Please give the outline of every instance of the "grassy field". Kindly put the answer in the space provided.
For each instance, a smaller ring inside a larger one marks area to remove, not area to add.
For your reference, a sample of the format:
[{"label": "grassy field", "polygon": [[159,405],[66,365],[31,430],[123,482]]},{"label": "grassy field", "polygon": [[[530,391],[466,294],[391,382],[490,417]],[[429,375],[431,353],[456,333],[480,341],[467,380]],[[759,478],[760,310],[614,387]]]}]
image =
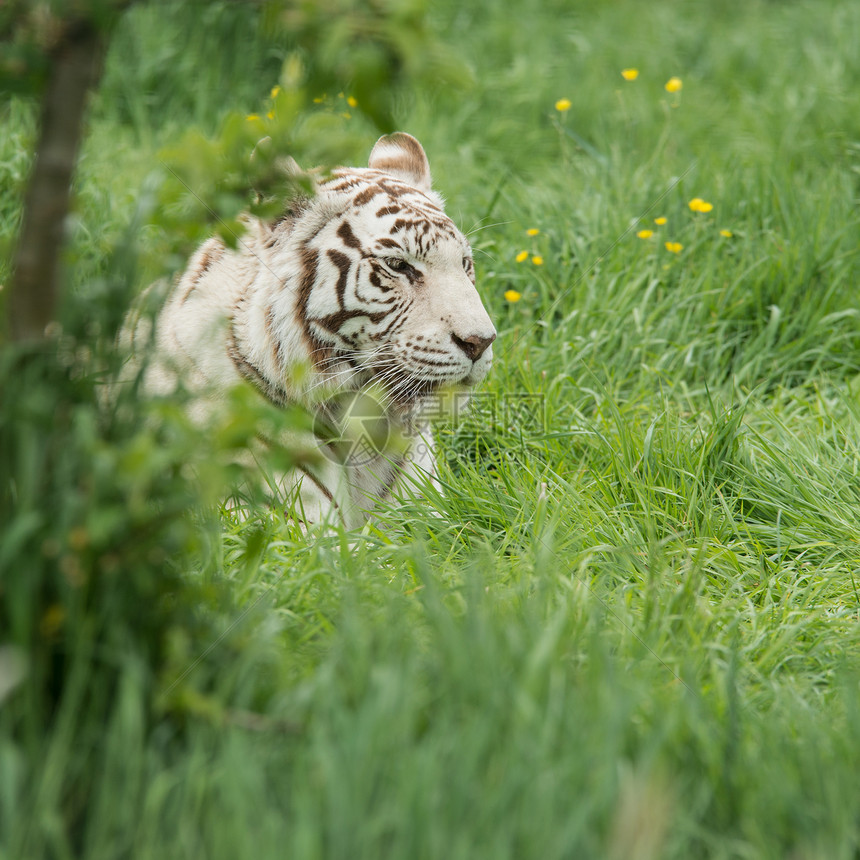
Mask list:
[{"label": "grassy field", "polygon": [[[208,595],[209,639],[173,636],[170,657],[188,707],[186,719],[144,726],[145,672],[125,667],[106,724],[80,727],[67,703],[32,767],[0,718],[0,858],[27,857],[493,858],[713,858],[837,860],[860,857],[860,178],[860,5],[850,0],[568,3],[445,0],[431,5],[435,31],[474,72],[470,88],[405,94],[397,107],[399,125],[422,140],[449,212],[474,242],[480,290],[499,330],[495,366],[474,410],[454,426],[439,426],[445,495],[427,504],[406,501],[387,512],[384,526],[308,542],[263,507],[241,522],[228,514],[198,529],[200,563],[186,574]],[[189,37],[162,12],[141,8],[116,35],[82,157],[71,248],[75,302],[97,321],[130,299],[113,291],[104,255],[126,233],[165,148],[192,122],[212,133],[226,109],[258,111],[278,77],[281,57],[231,10]],[[11,239],[35,121],[31,106],[11,102],[0,107],[0,239]],[[90,773],[88,804],[72,839],[58,823],[76,790],[69,773]],[[152,254],[168,244],[155,228],[141,229],[141,287],[158,269]],[[365,153],[375,135],[354,118]]]}]

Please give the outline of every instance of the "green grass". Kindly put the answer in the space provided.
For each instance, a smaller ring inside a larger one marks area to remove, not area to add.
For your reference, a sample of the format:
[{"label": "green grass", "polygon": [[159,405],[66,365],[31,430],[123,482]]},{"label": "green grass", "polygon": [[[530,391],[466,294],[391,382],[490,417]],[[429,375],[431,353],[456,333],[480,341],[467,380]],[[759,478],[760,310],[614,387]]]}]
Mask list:
[{"label": "green grass", "polygon": [[[144,670],[123,672],[105,725],[80,727],[67,701],[33,760],[0,722],[0,857],[89,857],[610,858],[855,858],[860,856],[860,221],[860,6],[847,0],[580,3],[433,3],[437,33],[474,69],[472,89],[403,95],[398,123],[423,141],[450,213],[473,236],[480,288],[499,329],[495,366],[478,406],[457,425],[438,428],[445,495],[392,507],[379,527],[309,542],[262,506],[242,521],[225,512],[217,528],[200,528],[197,568],[185,572],[206,594],[207,637],[172,632],[170,678],[154,685],[166,697],[182,691],[185,717],[164,713],[149,727],[141,716],[153,688]],[[70,257],[76,265],[72,294],[97,319],[129,298],[112,280],[106,254],[127,231],[162,149],[192,121],[211,132],[225,109],[258,110],[278,74],[279,49],[243,29],[242,23],[215,21],[186,41],[166,35],[161,14],[141,7],[116,38],[82,158]],[[34,115],[15,102],[0,107],[8,133],[0,137],[0,238],[12,237]],[[94,773],[88,807],[72,837],[60,825],[76,768]],[[138,235],[143,282],[170,241],[146,227]],[[693,196],[713,202],[710,214],[689,211]],[[662,88],[672,74],[685,82],[677,97]],[[564,96],[574,103],[562,116],[553,105]],[[629,65],[641,70],[636,82],[620,78]],[[545,262],[515,262],[522,249]]]}]

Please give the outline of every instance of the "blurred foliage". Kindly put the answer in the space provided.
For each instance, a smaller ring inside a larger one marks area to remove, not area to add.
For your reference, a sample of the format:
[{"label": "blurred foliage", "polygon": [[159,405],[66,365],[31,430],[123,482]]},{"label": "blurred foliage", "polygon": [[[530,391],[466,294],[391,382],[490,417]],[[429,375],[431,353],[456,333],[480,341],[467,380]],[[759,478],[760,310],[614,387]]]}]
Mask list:
[{"label": "blurred foliage", "polygon": [[427,0],[299,0],[285,3],[276,1],[266,4],[265,24],[293,41],[308,70],[308,77],[319,94],[332,92],[348,84],[360,107],[382,131],[395,131],[390,88],[402,80],[419,81],[431,88],[462,84],[468,72],[465,64],[435,38],[427,25]]},{"label": "blurred foliage", "polygon": [[[24,686],[2,709],[0,728],[24,745],[28,780],[35,780],[45,756],[44,740],[59,722],[69,726],[80,742],[80,754],[70,757],[62,794],[76,787],[64,810],[70,839],[83,808],[93,776],[88,759],[104,723],[110,719],[119,687],[133,680],[143,702],[150,701],[160,675],[167,670],[172,639],[193,637],[199,628],[198,614],[217,594],[188,574],[204,562],[204,524],[188,511],[200,509],[200,493],[188,479],[199,445],[199,438],[178,411],[145,415],[138,405],[101,407],[88,348],[64,338],[49,355],[5,348],[0,369],[0,476],[0,517],[6,526],[0,554],[0,624],[4,644],[24,662]],[[151,705],[144,705],[138,719],[150,724]]]},{"label": "blurred foliage", "polygon": [[25,95],[38,95],[43,87],[50,72],[52,55],[61,48],[70,32],[83,27],[107,33],[115,26],[119,15],[132,0],[9,0],[0,6],[0,92],[12,92]]},{"label": "blurred foliage", "polygon": [[[141,400],[135,377],[108,388],[87,343],[65,334],[41,355],[29,348],[7,347],[0,358],[0,521],[5,523],[0,555],[0,753],[5,768],[14,749],[19,768],[17,790],[50,794],[62,814],[55,835],[65,850],[78,850],[92,786],[99,781],[98,755],[112,755],[102,744],[105,727],[122,713],[145,737],[159,725],[179,733],[190,715],[220,723],[230,700],[222,689],[236,680],[228,665],[252,658],[256,643],[232,633],[239,613],[220,573],[218,504],[228,488],[241,483],[245,472],[236,462],[236,453],[249,450],[262,431],[273,436],[298,422],[296,415],[274,408],[246,386],[227,393],[222,408],[203,431],[190,421],[180,396],[154,401]],[[270,453],[271,467],[285,469],[295,464],[297,453],[277,448]],[[243,499],[260,505],[259,486],[248,482]],[[62,737],[61,770],[56,770],[57,745],[45,741]],[[12,829],[0,802],[0,831]],[[220,644],[213,660],[204,659],[213,640]],[[45,822],[34,822],[35,829],[21,838],[33,838]]]}]

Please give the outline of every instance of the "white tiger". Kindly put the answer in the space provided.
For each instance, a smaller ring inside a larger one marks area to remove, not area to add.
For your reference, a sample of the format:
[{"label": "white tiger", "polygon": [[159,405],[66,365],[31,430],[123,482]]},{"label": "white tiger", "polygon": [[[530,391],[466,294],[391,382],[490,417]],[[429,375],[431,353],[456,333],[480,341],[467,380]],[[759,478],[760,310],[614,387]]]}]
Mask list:
[{"label": "white tiger", "polygon": [[[235,251],[216,238],[199,247],[156,320],[155,357],[145,374],[145,388],[154,393],[170,393],[180,384],[201,397],[195,408],[205,413],[206,399],[246,379],[273,403],[320,404],[325,414],[337,392],[365,390],[385,391],[385,419],[401,431],[444,386],[468,390],[485,377],[491,365],[496,332],[475,287],[470,244],[443,211],[441,198],[432,191],[428,160],[420,142],[406,133],[381,137],[371,152],[368,168],[341,168],[316,187],[313,196],[294,202],[273,224],[251,219]],[[338,517],[349,528],[360,524],[380,500],[388,499],[405,480],[436,475],[433,440],[426,420],[404,433],[405,447],[375,450],[363,458],[326,459],[321,467],[298,470],[280,479],[282,492],[296,494],[305,524]]]}]

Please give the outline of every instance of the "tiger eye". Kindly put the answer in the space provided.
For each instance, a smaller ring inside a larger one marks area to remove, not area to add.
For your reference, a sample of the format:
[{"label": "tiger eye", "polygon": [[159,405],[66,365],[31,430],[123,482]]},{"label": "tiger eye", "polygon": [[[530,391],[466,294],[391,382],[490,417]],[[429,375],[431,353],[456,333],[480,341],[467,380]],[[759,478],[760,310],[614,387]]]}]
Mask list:
[{"label": "tiger eye", "polygon": [[411,278],[416,278],[420,276],[420,272],[405,260],[400,258],[389,257],[391,258],[383,258],[383,263],[392,271],[399,274],[403,274]]}]

